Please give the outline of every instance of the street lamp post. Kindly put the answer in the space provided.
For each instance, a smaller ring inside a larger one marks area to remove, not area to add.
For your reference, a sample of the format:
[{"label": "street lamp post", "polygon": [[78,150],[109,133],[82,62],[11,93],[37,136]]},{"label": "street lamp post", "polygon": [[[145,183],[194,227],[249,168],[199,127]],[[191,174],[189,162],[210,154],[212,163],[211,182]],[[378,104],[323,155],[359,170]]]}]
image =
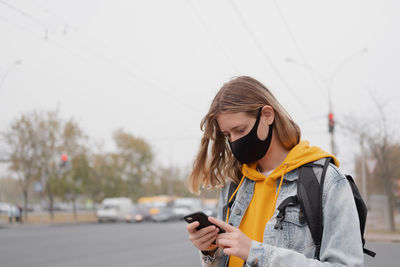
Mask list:
[{"label": "street lamp post", "polygon": [[17,66],[18,65],[22,64],[22,60],[16,60],[7,70],[1,78],[0,83],[0,89],[1,89],[4,82],[9,73],[13,70],[13,68]]},{"label": "street lamp post", "polygon": [[[368,52],[368,48],[363,48],[363,49],[349,56],[340,62],[336,67],[330,76],[328,80],[323,77],[319,72],[309,65],[297,61],[291,58],[286,58],[286,62],[295,64],[303,67],[307,69],[312,74],[316,74],[322,82],[326,88],[328,99],[328,121],[329,125],[328,129],[330,137],[331,152],[335,155],[336,153],[334,133],[334,125],[335,125],[331,92],[332,85],[335,79],[342,68],[357,57]],[[317,81],[315,82],[319,85]],[[314,75],[311,76],[314,78]]]}]

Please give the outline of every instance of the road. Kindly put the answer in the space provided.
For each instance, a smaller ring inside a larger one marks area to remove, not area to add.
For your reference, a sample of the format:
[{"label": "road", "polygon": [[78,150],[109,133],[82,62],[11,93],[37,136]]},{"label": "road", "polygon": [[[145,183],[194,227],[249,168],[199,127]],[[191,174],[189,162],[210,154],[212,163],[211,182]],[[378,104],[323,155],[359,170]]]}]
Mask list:
[{"label": "road", "polygon": [[[0,267],[20,267],[24,266],[39,267],[68,267],[72,266],[99,267],[107,266],[120,267],[134,266],[141,267],[159,266],[190,267],[200,266],[197,251],[187,238],[185,223],[181,222],[159,224],[155,223],[127,224],[123,223],[118,224],[89,224],[54,226],[21,226],[0,229]],[[368,243],[368,247],[379,254],[375,260],[366,259],[366,267],[373,267],[377,266],[388,267],[397,266],[400,261],[400,243]]]}]

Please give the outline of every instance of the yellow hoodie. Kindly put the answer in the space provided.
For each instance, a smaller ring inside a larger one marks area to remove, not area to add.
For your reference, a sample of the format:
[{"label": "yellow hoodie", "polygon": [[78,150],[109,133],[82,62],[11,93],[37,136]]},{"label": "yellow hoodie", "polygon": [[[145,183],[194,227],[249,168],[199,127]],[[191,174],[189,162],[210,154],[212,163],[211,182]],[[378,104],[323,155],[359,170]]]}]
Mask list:
[{"label": "yellow hoodie", "polygon": [[[305,164],[324,158],[329,157],[333,158],[336,166],[339,166],[339,162],[334,156],[315,146],[310,146],[308,141],[301,141],[300,143],[290,150],[284,161],[267,177],[257,171],[257,162],[249,165],[243,163],[242,170],[243,177],[240,183],[230,200],[232,199],[246,177],[251,180],[255,181],[254,193],[251,201],[242,219],[239,229],[249,237],[250,239],[262,242],[265,226],[272,216],[276,207],[276,203],[282,183],[284,175],[289,172]],[[243,260],[235,256],[231,256],[229,262],[229,267],[243,266]],[[276,182],[280,177],[280,184],[276,193]],[[229,209],[228,211],[227,218],[229,218]]]}]

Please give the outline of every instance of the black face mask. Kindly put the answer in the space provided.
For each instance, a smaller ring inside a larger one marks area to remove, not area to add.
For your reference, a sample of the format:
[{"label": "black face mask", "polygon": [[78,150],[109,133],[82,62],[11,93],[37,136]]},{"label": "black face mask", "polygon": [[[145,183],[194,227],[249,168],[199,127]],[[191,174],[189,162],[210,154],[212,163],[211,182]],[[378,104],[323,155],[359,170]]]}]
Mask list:
[{"label": "black face mask", "polygon": [[238,139],[233,142],[229,142],[230,147],[233,154],[238,161],[242,163],[246,163],[246,164],[255,162],[263,157],[267,152],[270,146],[272,137],[273,127],[273,123],[269,126],[269,130],[268,135],[265,140],[260,140],[257,135],[257,131],[260,119],[261,113],[261,108],[260,109],[256,121],[253,127],[250,132],[246,135]]}]

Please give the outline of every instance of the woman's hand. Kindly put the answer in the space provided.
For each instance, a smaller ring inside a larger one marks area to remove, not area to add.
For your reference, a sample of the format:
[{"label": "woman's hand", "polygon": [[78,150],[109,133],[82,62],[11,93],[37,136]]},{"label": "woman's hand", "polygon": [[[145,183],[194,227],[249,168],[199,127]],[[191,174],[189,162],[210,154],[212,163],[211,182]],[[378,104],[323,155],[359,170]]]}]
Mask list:
[{"label": "woman's hand", "polygon": [[217,239],[216,244],[223,249],[224,254],[229,255],[233,255],[238,257],[246,261],[253,241],[237,228],[234,227],[225,222],[224,222],[213,217],[208,217],[209,221],[227,231],[218,235]]},{"label": "woman's hand", "polygon": [[187,229],[189,233],[189,239],[199,250],[204,251],[210,251],[215,249],[218,247],[214,244],[212,244],[216,239],[219,232],[218,228],[214,226],[209,226],[201,229],[197,231],[196,229],[199,225],[199,221],[196,221],[189,224],[188,223]]}]

